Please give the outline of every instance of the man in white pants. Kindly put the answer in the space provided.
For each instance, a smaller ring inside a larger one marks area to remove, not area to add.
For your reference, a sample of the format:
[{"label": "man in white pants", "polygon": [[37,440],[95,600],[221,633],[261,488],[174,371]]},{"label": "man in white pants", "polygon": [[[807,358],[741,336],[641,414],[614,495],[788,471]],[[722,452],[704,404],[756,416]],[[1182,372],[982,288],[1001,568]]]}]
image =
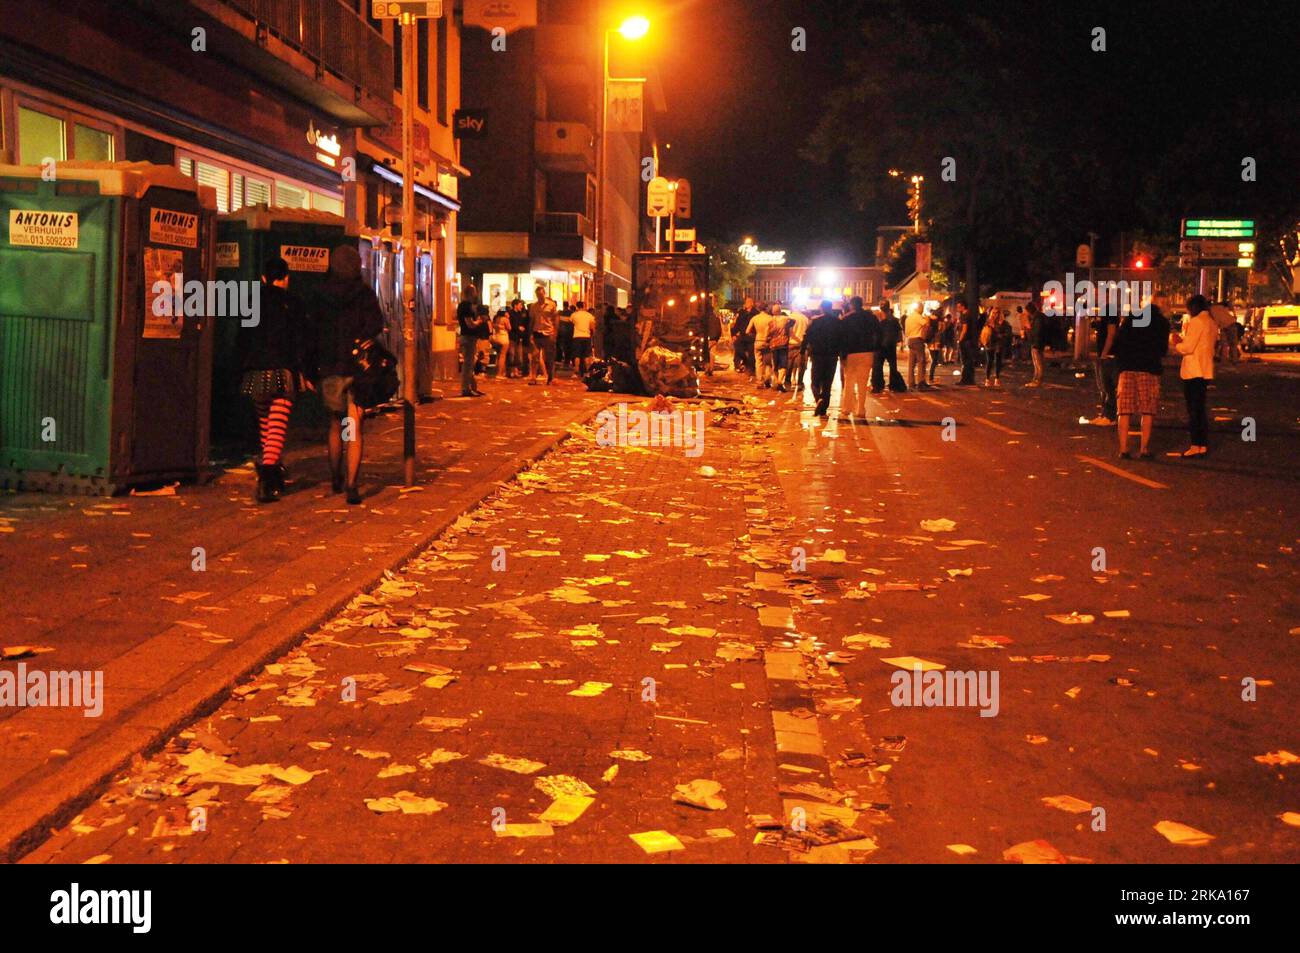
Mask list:
[{"label": "man in white pants", "polygon": [[856,423],[866,420],[866,399],[876,354],[880,346],[881,335],[880,322],[873,313],[864,309],[864,303],[862,297],[854,297],[851,302],[851,310],[841,318],[840,338],[844,380],[844,392],[841,403],[841,416],[846,417],[851,412]]}]

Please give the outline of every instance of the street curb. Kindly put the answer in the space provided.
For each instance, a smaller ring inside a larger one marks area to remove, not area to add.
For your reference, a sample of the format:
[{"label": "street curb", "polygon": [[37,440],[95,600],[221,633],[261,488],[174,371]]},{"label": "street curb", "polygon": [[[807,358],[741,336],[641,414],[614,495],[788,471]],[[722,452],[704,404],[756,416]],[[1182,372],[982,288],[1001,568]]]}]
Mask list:
[{"label": "street curb", "polygon": [[0,806],[0,862],[13,863],[48,839],[51,828],[60,827],[99,796],[104,786],[137,755],[147,756],[160,749],[181,727],[216,710],[229,698],[235,687],[303,640],[308,632],[330,619],[358,594],[377,585],[386,573],[413,558],[465,514],[498,492],[502,485],[569,439],[569,427],[587,422],[616,399],[600,407],[583,409],[558,425],[563,432],[537,439],[521,452],[492,470],[484,479],[452,497],[445,514],[430,522],[419,538],[373,565],[364,567],[275,622],[205,667],[190,671],[159,688],[154,698],[125,713],[124,719],[104,737]]}]

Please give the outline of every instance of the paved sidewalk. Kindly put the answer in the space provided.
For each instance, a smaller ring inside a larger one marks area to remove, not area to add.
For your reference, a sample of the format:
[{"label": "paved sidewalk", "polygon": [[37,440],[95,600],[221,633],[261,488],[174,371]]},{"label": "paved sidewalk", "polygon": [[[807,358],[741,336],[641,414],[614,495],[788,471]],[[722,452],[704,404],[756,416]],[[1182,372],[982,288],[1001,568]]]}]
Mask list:
[{"label": "paved sidewalk", "polygon": [[415,491],[401,489],[401,417],[393,413],[366,421],[365,505],[350,508],[330,492],[323,446],[294,444],[287,456],[291,484],[283,501],[260,507],[251,501],[254,479],[251,467],[225,472],[207,486],[180,486],[175,495],[105,498],[10,494],[0,497],[0,646],[50,649],[24,658],[7,651],[5,669],[104,672],[103,716],[88,719],[80,709],[0,708],[0,857],[14,855],[76,809],[90,791],[137,753],[159,743],[177,726],[220,701],[239,678],[276,655],[389,569],[407,558],[524,465],[563,439],[571,425],[589,418],[610,400],[568,380],[550,388],[488,382],[489,399],[439,401],[417,409],[419,464]]}]

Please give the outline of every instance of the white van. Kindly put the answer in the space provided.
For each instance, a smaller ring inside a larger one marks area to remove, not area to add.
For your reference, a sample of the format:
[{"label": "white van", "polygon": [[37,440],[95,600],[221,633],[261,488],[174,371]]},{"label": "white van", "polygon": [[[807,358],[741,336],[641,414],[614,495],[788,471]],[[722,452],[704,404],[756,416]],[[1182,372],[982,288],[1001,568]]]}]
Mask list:
[{"label": "white van", "polygon": [[1260,335],[1263,350],[1274,348],[1291,348],[1300,347],[1300,305],[1278,305],[1264,308],[1261,324]]}]

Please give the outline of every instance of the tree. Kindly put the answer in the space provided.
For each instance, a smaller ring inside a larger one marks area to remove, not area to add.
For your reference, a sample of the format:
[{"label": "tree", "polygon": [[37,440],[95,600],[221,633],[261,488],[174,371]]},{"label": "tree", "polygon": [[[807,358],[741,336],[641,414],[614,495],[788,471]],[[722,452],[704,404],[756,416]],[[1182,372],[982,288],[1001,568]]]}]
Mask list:
[{"label": "tree", "polygon": [[[921,216],[937,258],[948,262],[954,288],[962,284],[970,306],[976,307],[982,286],[1029,287],[1031,279],[1056,275],[1073,257],[1074,246],[1114,195],[1098,185],[1100,166],[1078,117],[1061,104],[1073,75],[1061,65],[1062,34],[1070,28],[1031,15],[1043,9],[1033,4],[940,6],[923,0],[884,0],[859,6],[863,48],[850,57],[852,78],[833,94],[804,155],[815,162],[844,163],[850,175],[852,196],[861,205],[899,202],[902,186],[914,174],[924,175]],[[890,168],[901,171],[899,179],[886,175]]]},{"label": "tree", "polygon": [[742,257],[739,250],[740,239],[729,241],[710,240],[703,242],[710,256],[710,270],[711,292],[716,295],[719,302],[730,303],[737,299],[754,275],[755,267]]}]

